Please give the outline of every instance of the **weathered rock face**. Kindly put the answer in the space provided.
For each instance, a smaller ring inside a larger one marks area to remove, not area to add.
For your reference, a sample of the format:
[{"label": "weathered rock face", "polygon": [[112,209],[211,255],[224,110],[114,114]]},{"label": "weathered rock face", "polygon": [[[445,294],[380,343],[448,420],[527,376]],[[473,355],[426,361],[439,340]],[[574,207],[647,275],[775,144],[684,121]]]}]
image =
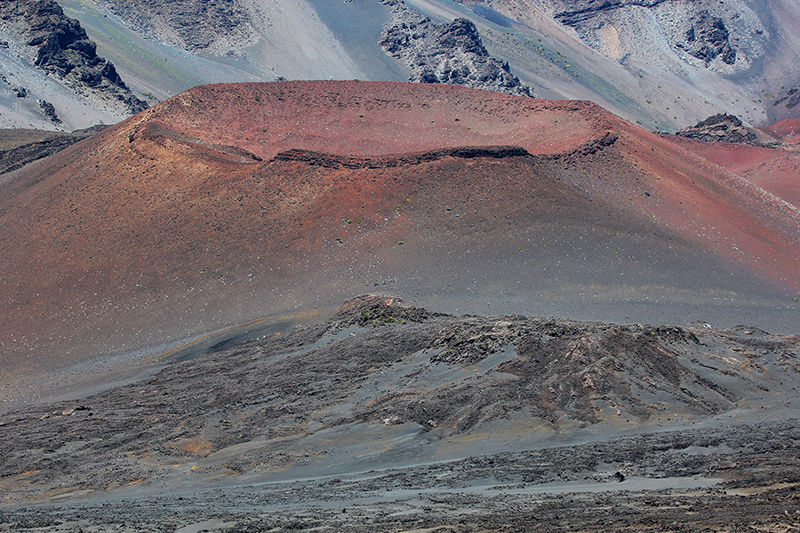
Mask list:
[{"label": "weathered rock face", "polygon": [[[727,330],[592,323],[548,318],[453,316],[402,305],[397,298],[370,294],[349,302],[329,320],[246,343],[232,338],[228,348],[200,350],[175,360],[150,377],[77,400],[41,405],[0,416],[7,449],[0,457],[3,473],[0,500],[4,504],[46,498],[53,490],[78,488],[89,493],[140,482],[180,483],[192,487],[220,475],[268,476],[312,464],[314,468],[366,469],[364,461],[392,460],[402,453],[413,462],[416,454],[444,457],[463,453],[459,447],[484,438],[480,455],[496,452],[504,439],[542,444],[547,434],[557,430],[565,441],[582,428],[639,430],[695,420],[736,409],[743,416],[763,403],[766,390],[774,399],[790,397],[799,380],[798,337],[775,336],[750,327]],[[623,460],[599,457],[575,470],[541,458],[532,470],[518,464],[513,468],[529,482],[562,481],[603,475],[598,463],[626,463],[625,475],[666,476],[663,452],[674,446],[660,448],[658,468],[649,467],[635,445],[625,446],[630,456]],[[362,429],[359,462],[348,464],[349,431]],[[678,449],[706,442],[693,437]],[[398,439],[395,426],[403,427],[405,436]]]},{"label": "weathered rock face", "polygon": [[561,0],[547,0],[536,5],[549,14],[558,22],[576,31],[578,37],[591,47],[618,60],[629,60],[632,55],[653,56],[652,52],[666,53],[693,66],[727,73],[733,70],[745,70],[753,59],[763,53],[766,32],[757,14],[748,6],[736,3],[720,3],[704,1],[688,2],[681,0],[584,0],[577,2]]},{"label": "weathered rock face", "polygon": [[299,161],[314,166],[329,168],[367,169],[391,168],[438,161],[448,157],[458,159],[487,158],[500,159],[510,157],[522,157],[531,155],[526,149],[516,146],[488,146],[484,147],[461,147],[384,157],[363,157],[341,156],[306,150],[300,150],[294,149],[279,153],[275,156],[274,161]]},{"label": "weathered rock face", "polygon": [[211,49],[218,53],[234,52],[237,46],[228,46],[224,43],[230,36],[235,36],[234,41],[252,38],[254,31],[246,11],[238,0],[132,0],[102,0],[97,2],[122,19],[133,28],[166,44],[194,52]]},{"label": "weathered rock face", "polygon": [[711,142],[719,142],[736,143],[754,145],[761,145],[756,133],[752,130],[744,126],[742,122],[738,117],[722,113],[710,117],[700,122],[696,126],[688,127],[676,133],[681,136]]},{"label": "weathered rock face", "polygon": [[721,18],[712,16],[706,11],[702,11],[692,22],[692,26],[686,31],[686,43],[678,42],[677,46],[686,50],[691,55],[704,61],[707,67],[714,58],[721,57],[722,61],[731,66],[736,62],[736,52],[731,43],[729,32]]},{"label": "weathered rock face", "polygon": [[[119,76],[113,64],[96,54],[96,44],[90,40],[78,21],[67,17],[60,6],[54,0],[38,0],[32,1],[16,0],[0,3],[0,19],[13,26],[23,36],[28,46],[35,48],[35,65],[45,71],[61,78],[69,85],[86,88],[108,95],[121,102],[130,113],[136,113],[148,107],[146,103],[134,95]],[[55,123],[56,110],[43,106],[46,115],[52,118]]]},{"label": "weathered rock face", "polygon": [[624,7],[632,6],[653,7],[667,0],[586,0],[582,2],[566,1],[556,1],[551,3],[560,8],[564,9],[556,13],[555,18],[563,24],[570,26],[576,27],[602,14],[608,13]]},{"label": "weathered rock face", "polygon": [[401,2],[392,2],[395,23],[385,29],[380,43],[384,50],[396,58],[404,60],[412,73],[409,80],[413,82],[453,84],[491,90],[519,96],[534,96],[531,88],[521,83],[518,77],[511,73],[508,63],[491,57],[483,45],[475,24],[466,19],[457,19],[449,24],[437,23],[408,8]]}]

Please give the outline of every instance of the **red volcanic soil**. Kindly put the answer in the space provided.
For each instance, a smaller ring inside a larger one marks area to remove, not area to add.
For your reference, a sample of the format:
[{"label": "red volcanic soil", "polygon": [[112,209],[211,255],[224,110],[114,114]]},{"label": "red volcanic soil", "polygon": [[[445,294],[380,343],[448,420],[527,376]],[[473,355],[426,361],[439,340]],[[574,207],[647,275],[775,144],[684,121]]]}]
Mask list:
[{"label": "red volcanic soil", "polygon": [[681,138],[674,141],[704,160],[719,166],[743,178],[769,193],[786,202],[795,208],[800,209],[800,151],[759,147],[726,143],[707,143]]},{"label": "red volcanic soil", "polygon": [[[612,320],[688,322],[692,320],[743,321],[787,329],[794,319],[785,310],[800,287],[800,223],[796,209],[740,176],[723,154],[716,159],[687,142],[649,133],[589,103],[537,100],[450,86],[352,81],[221,85],[194,88],[14,175],[0,185],[0,340],[4,377],[59,368],[98,356],[158,346],[259,317],[332,306],[359,292],[389,292],[444,311],[541,313]],[[791,165],[790,154],[770,151],[763,161]],[[8,395],[20,394],[5,378]]]},{"label": "red volcanic soil", "polygon": [[796,144],[800,143],[800,118],[791,118],[776,123],[772,125],[756,128],[764,132],[786,144]]},{"label": "red volcanic soil", "polygon": [[589,102],[567,101],[558,102],[519,98],[503,95],[479,95],[455,86],[354,82],[311,82],[268,84],[214,85],[193,88],[140,115],[133,123],[165,124],[173,130],[215,144],[240,147],[266,160],[289,149],[303,149],[343,155],[370,156],[397,154],[463,146],[517,145],[534,154],[558,153],[589,142],[611,128],[610,116]]}]

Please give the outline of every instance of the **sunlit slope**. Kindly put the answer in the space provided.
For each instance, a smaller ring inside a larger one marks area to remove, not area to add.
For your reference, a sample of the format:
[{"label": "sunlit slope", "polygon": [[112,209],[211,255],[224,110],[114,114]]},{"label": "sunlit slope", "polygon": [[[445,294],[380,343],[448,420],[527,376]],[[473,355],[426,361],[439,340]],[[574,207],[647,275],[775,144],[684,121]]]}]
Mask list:
[{"label": "sunlit slope", "polygon": [[204,86],[188,91],[20,173],[0,188],[0,281],[3,297],[0,330],[4,368],[54,368],[104,354],[160,345],[265,315],[336,305],[348,296],[377,288],[450,311],[520,312],[644,322],[709,320],[719,324],[749,322],[780,330],[791,330],[798,282],[798,218],[790,205],[668,138],[651,134],[589,103],[533,100],[449,86],[354,82],[299,82]]}]

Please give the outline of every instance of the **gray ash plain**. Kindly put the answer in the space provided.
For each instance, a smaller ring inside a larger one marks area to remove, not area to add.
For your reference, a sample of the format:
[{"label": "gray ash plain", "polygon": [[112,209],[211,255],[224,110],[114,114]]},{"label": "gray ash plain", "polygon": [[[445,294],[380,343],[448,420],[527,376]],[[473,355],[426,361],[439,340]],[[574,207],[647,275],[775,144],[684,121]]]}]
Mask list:
[{"label": "gray ash plain", "polygon": [[235,338],[174,356],[160,372],[135,382],[76,399],[31,406],[1,415],[0,531],[182,531],[610,531],[797,531],[800,526],[800,433],[797,388],[800,383],[800,339],[742,326],[725,330],[697,327],[604,324],[517,316],[494,317],[452,316],[404,306],[391,298],[374,296],[352,299],[329,320],[301,328],[258,329],[259,339]]}]

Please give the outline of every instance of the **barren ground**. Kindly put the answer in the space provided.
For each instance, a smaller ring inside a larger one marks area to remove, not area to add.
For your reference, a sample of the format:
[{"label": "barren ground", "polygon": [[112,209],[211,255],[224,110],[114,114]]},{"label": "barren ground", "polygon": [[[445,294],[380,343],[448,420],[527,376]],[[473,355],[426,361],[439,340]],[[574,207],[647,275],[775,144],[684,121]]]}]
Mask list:
[{"label": "barren ground", "polygon": [[520,317],[455,317],[404,306],[387,297],[365,297],[350,302],[330,320],[281,334],[243,333],[198,351],[173,354],[157,374],[98,393],[7,413],[0,420],[6,446],[0,455],[4,504],[0,510],[0,531],[376,531],[577,531],[638,530],[795,531],[800,515],[796,489],[800,485],[797,387],[800,383],[798,338],[770,335],[753,327],[728,330],[602,324]]}]

